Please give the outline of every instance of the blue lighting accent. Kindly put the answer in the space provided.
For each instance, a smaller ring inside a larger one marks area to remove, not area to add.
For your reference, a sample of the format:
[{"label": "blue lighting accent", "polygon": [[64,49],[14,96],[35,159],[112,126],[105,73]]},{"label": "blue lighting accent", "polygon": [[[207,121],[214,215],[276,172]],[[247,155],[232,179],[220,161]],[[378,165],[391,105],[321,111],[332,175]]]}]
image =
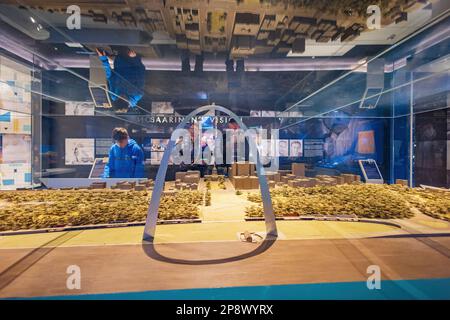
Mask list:
[{"label": "blue lighting accent", "polygon": [[129,292],[105,294],[75,295],[42,297],[30,298],[42,300],[77,300],[81,299],[98,300],[114,300],[121,299],[132,300],[136,299],[153,300],[274,300],[300,300],[304,299],[313,300],[329,299],[334,300],[382,300],[399,299],[403,300],[418,299],[429,300],[441,299],[450,300],[450,278],[440,279],[389,280],[381,281],[381,290],[369,290],[365,281],[355,282],[322,283],[308,284],[298,284],[263,286],[231,287],[221,288],[207,288],[134,292]]},{"label": "blue lighting accent", "polygon": [[198,98],[203,100],[207,100],[208,98],[208,94],[205,92],[198,92],[197,95]]}]

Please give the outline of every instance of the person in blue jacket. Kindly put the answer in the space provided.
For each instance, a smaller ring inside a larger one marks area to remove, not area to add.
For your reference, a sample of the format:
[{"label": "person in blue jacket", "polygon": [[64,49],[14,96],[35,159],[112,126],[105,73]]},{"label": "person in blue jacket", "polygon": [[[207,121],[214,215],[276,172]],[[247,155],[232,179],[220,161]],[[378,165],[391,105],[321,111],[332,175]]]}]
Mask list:
[{"label": "person in blue jacket", "polygon": [[[114,61],[114,70],[111,69],[107,54],[104,50],[96,49],[98,55],[103,65],[108,83],[108,88],[111,93],[110,97],[112,101],[116,101],[119,106],[123,105],[124,103],[119,97],[119,96],[128,101],[128,107],[132,109],[136,107],[138,103],[144,95],[145,77],[145,67],[142,62],[141,57],[138,56],[135,51],[128,49],[124,50],[120,50]],[[123,108],[117,111],[123,111]],[[126,111],[129,108],[125,108]]]},{"label": "person in blue jacket", "polygon": [[115,144],[110,149],[108,162],[104,170],[103,178],[144,178],[144,154],[140,146],[136,142],[135,140],[129,138],[128,131],[124,128],[115,128],[112,133]]}]

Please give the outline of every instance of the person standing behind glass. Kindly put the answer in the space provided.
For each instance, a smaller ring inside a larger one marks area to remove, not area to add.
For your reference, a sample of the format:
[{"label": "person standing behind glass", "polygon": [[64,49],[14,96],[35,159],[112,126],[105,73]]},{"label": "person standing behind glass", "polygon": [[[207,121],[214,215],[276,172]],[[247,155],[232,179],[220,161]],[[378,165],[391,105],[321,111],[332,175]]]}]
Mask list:
[{"label": "person standing behind glass", "polygon": [[115,143],[110,149],[108,162],[104,170],[104,178],[144,178],[144,152],[134,139],[131,140],[126,129],[121,127],[113,129],[112,136]]}]

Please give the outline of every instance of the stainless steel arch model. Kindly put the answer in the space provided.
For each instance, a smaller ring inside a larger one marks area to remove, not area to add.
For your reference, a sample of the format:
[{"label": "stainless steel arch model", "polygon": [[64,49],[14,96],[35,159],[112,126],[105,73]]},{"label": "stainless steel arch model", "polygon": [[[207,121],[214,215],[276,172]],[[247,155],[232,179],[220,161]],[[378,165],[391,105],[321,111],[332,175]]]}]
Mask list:
[{"label": "stainless steel arch model", "polygon": [[[161,196],[163,191],[167,169],[171,152],[175,145],[175,142],[172,137],[169,141],[168,145],[163,155],[157,174],[154,187],[151,198],[147,215],[143,236],[143,240],[147,242],[153,242],[155,237],[155,233]],[[266,229],[266,239],[274,239],[278,236],[275,218],[269,189],[263,166],[260,161],[259,150],[256,156],[256,170],[260,186],[263,203],[264,214]],[[210,111],[218,111],[226,114],[233,118],[238,124],[242,130],[246,131],[247,127],[236,114],[224,107],[213,104],[201,107],[195,110],[185,117],[183,121],[178,125],[177,129],[182,129],[190,119],[200,113]],[[257,150],[254,139],[251,139],[246,133],[246,139],[253,150]]]}]

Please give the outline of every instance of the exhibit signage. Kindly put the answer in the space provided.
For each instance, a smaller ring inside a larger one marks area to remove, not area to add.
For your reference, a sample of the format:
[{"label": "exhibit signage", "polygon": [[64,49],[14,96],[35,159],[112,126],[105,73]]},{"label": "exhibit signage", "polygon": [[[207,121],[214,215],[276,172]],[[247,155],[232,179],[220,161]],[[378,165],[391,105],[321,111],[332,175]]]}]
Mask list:
[{"label": "exhibit signage", "polygon": [[105,168],[108,162],[108,158],[96,158],[92,167],[89,175],[89,179],[98,178],[102,178],[104,173]]},{"label": "exhibit signage", "polygon": [[321,139],[305,139],[304,142],[304,157],[312,158],[315,157],[323,157],[324,149],[324,141]]},{"label": "exhibit signage", "polygon": [[358,161],[362,172],[364,176],[366,183],[368,183],[383,184],[384,182],[383,178],[377,164],[375,160],[371,159],[366,159],[368,160],[360,160]]},{"label": "exhibit signage", "polygon": [[[134,117],[135,121],[140,124],[179,124],[184,120],[185,116],[165,115],[138,115]],[[189,123],[197,123],[203,121],[207,118],[211,118],[215,124],[224,124],[229,123],[230,117],[224,116],[195,116],[190,119]]]}]

